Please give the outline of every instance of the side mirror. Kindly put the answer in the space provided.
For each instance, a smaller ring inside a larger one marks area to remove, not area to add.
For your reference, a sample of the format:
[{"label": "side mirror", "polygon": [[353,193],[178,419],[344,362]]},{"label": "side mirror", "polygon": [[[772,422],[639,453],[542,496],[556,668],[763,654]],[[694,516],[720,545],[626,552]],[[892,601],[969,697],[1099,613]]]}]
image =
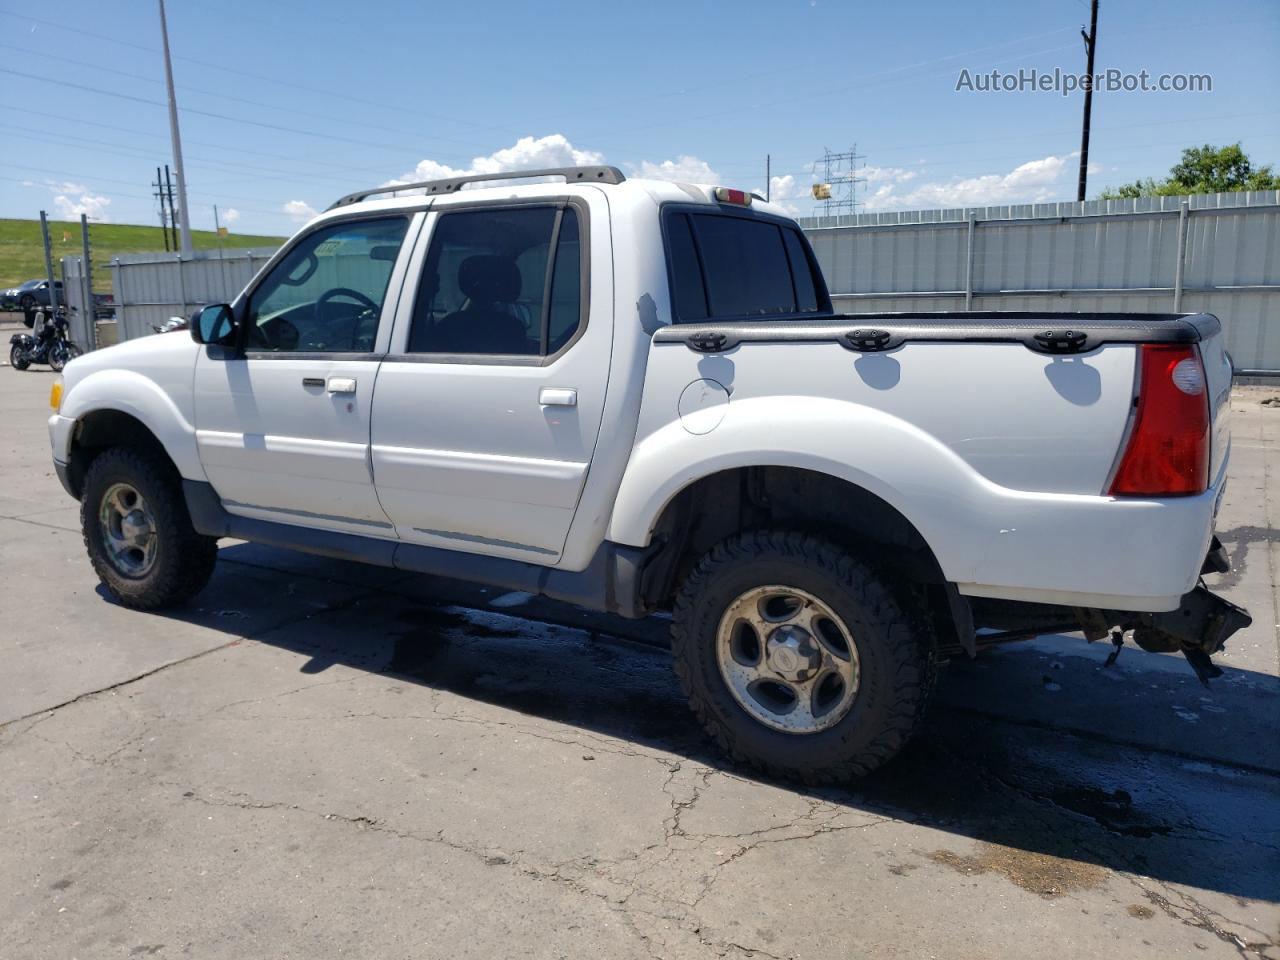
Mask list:
[{"label": "side mirror", "polygon": [[195,312],[191,317],[190,330],[192,338],[196,343],[218,345],[232,345],[235,339],[236,323],[232,309],[227,303],[208,305]]}]

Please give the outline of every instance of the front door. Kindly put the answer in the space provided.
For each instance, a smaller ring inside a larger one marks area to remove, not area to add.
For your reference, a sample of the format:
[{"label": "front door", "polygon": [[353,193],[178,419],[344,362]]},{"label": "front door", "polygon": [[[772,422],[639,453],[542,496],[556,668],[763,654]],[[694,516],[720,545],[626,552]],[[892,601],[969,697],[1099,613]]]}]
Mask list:
[{"label": "front door", "polygon": [[239,313],[244,319],[243,349],[223,359],[217,349],[206,350],[198,360],[195,376],[195,415],[198,450],[207,475],[229,513],[348,532],[393,537],[392,525],[379,506],[373,486],[369,458],[370,410],[379,362],[386,349],[403,267],[401,252],[413,218],[397,215],[324,224],[294,241],[293,246],[248,293]]},{"label": "front door", "polygon": [[455,203],[436,201],[414,257],[415,292],[406,284],[391,349],[380,370],[372,424],[372,460],[378,494],[402,541],[552,564],[560,555],[580,496],[599,432],[609,371],[613,329],[607,205],[598,191],[583,191],[587,196],[514,204],[467,204],[462,194]]}]

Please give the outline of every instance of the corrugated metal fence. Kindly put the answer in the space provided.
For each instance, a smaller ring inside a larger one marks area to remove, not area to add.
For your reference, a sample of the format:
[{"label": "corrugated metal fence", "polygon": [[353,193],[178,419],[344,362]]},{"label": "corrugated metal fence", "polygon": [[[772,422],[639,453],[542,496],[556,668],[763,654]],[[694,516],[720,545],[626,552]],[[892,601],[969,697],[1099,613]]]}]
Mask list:
[{"label": "corrugated metal fence", "polygon": [[[1280,371],[1280,191],[915,211],[801,219],[820,262],[838,310],[849,312],[935,310],[1206,311],[1221,317],[1237,370]],[[120,340],[144,335],[172,315],[186,315],[199,304],[233,300],[275,249],[197,252],[193,260],[180,261],[176,253],[119,256],[110,263]]]},{"label": "corrugated metal fence", "polygon": [[[116,315],[119,325],[119,339],[124,340],[154,333],[153,328],[173,316],[188,316],[196,307],[209,303],[232,301],[275,252],[276,248],[255,248],[221,253],[197,251],[193,259],[180,259],[177,254],[144,254],[119,256],[110,262]],[[358,290],[373,290],[384,286],[391,265],[362,255],[343,255],[319,257],[316,277],[307,279],[309,289],[352,288]],[[64,258],[64,272],[72,258]]]},{"label": "corrugated metal fence", "polygon": [[275,252],[275,247],[220,251],[196,251],[192,259],[183,259],[176,253],[121,254],[110,261],[116,317],[119,324],[118,337],[121,341],[154,333],[153,328],[174,316],[187,316],[197,307],[208,303],[227,302],[234,298]]},{"label": "corrugated metal fence", "polygon": [[1280,191],[1059,203],[801,218],[840,312],[947,310],[1142,311],[1206,311],[1219,316],[1237,369],[1280,371]]}]

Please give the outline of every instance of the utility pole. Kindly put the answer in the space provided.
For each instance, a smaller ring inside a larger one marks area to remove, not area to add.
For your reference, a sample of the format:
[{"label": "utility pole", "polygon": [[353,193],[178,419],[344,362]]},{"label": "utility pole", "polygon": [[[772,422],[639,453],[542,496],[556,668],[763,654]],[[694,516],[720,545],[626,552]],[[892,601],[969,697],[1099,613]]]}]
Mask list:
[{"label": "utility pole", "polygon": [[178,115],[170,55],[164,0],[159,0],[160,23],[162,35],[165,73],[167,87],[169,119],[174,165],[176,175],[181,237],[181,256],[191,257],[193,252],[188,211],[188,204],[180,137]]},{"label": "utility pole", "polygon": [[1086,198],[1087,174],[1089,151],[1091,105],[1094,80],[1094,72],[1098,9],[1098,0],[1091,0],[1091,16],[1089,34],[1080,31],[1085,43],[1087,55],[1087,81],[1084,86],[1084,103],[1077,197],[1077,201],[1083,202]]},{"label": "utility pole", "polygon": [[161,176],[161,168],[157,165],[156,172],[156,178],[153,184],[154,190],[153,196],[158,200],[160,223],[166,252],[170,250],[170,245],[168,219],[168,209],[166,203],[166,195],[164,189],[164,181]]},{"label": "utility pole", "polygon": [[769,202],[771,194],[771,155],[767,154],[766,157],[766,202]]},{"label": "utility pole", "polygon": [[170,173],[170,168],[167,163],[164,168],[165,176],[165,188],[168,205],[170,230],[172,235],[172,249],[177,252],[180,248],[178,234],[178,217],[174,207],[174,189]]}]

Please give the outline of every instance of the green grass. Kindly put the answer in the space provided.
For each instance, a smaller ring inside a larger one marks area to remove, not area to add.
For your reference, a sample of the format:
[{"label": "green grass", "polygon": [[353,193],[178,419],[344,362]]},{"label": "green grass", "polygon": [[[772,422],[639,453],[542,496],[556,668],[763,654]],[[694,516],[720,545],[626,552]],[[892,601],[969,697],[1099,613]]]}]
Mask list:
[{"label": "green grass", "polygon": [[[94,288],[98,292],[111,292],[111,276],[107,264],[117,254],[164,251],[165,241],[159,226],[112,224],[90,224],[90,238]],[[45,275],[45,270],[39,220],[0,219],[0,289],[15,286],[23,281]],[[60,258],[67,255],[78,256],[83,251],[79,222],[50,221],[49,225],[55,275],[61,276]],[[223,246],[229,249],[280,245],[285,238],[232,234],[221,239]],[[216,249],[219,239],[213,231],[192,231],[193,246],[197,249]]]}]

